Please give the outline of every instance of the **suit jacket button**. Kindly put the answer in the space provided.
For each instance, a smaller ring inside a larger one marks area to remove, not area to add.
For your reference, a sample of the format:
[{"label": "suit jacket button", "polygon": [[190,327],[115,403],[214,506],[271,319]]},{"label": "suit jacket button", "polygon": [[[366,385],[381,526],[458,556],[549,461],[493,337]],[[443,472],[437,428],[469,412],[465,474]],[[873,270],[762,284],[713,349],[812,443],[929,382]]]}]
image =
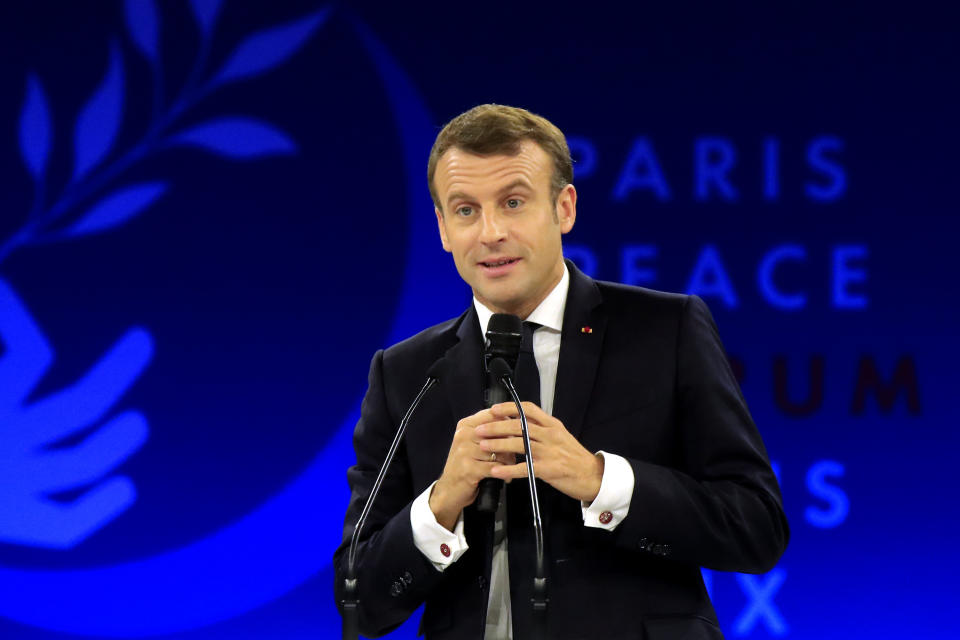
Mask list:
[{"label": "suit jacket button", "polygon": [[389,592],[392,597],[397,597],[403,592],[403,588],[400,582],[396,581],[391,584]]},{"label": "suit jacket button", "polygon": [[486,580],[484,576],[480,575],[479,577],[478,575],[478,584],[481,590],[483,590],[486,586]]},{"label": "suit jacket button", "polygon": [[408,571],[404,572],[401,578],[404,584],[408,585],[412,584],[413,580],[413,578],[412,574]]},{"label": "suit jacket button", "polygon": [[605,525],[610,523],[613,518],[613,514],[608,510],[602,512],[599,516],[599,522]]},{"label": "suit jacket button", "polygon": [[440,550],[441,554],[445,557],[450,557],[451,553],[451,549],[450,548],[447,544],[444,543],[440,545]]},{"label": "suit jacket button", "polygon": [[653,546],[653,553],[657,555],[662,555],[662,545],[658,544],[654,545]]},{"label": "suit jacket button", "polygon": [[648,543],[648,538],[644,537],[639,540],[638,545],[641,549],[645,549]]},{"label": "suit jacket button", "polygon": [[663,551],[663,555],[666,556],[670,554],[671,553],[671,549],[670,545],[666,544],[665,543],[662,547]]}]

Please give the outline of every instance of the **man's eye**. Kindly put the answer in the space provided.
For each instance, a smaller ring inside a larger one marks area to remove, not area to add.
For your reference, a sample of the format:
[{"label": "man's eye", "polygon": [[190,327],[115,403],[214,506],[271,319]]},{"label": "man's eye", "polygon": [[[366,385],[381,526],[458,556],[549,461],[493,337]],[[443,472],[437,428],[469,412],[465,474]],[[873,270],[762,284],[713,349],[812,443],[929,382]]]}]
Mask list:
[{"label": "man's eye", "polygon": [[463,206],[456,209],[457,215],[465,217],[472,215],[473,211],[473,208],[469,206]]},{"label": "man's eye", "polygon": [[507,200],[506,203],[507,207],[513,209],[519,208],[521,205],[521,200],[513,198]]}]

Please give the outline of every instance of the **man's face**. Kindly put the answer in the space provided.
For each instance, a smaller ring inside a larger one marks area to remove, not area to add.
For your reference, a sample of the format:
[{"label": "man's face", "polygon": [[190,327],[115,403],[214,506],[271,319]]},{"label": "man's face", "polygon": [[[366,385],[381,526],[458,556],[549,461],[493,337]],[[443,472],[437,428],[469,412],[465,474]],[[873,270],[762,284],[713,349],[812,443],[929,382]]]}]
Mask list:
[{"label": "man's face", "polygon": [[452,147],[438,161],[433,183],[444,211],[436,210],[440,235],[444,249],[452,254],[459,274],[471,287],[478,300],[495,312],[511,313],[525,319],[559,281],[564,273],[560,237],[572,229],[576,215],[576,191],[572,185],[564,186],[555,203],[549,194],[553,167],[551,159],[538,144],[524,140],[518,155],[480,156]]}]

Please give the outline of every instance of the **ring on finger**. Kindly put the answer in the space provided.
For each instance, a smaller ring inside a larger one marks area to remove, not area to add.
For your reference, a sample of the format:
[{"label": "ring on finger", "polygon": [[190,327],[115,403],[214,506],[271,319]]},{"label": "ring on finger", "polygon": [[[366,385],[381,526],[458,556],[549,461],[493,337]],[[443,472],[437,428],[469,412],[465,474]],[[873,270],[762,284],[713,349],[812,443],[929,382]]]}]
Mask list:
[{"label": "ring on finger", "polygon": [[491,452],[490,456],[490,460],[491,462],[495,462],[496,460],[496,454],[495,452]]}]

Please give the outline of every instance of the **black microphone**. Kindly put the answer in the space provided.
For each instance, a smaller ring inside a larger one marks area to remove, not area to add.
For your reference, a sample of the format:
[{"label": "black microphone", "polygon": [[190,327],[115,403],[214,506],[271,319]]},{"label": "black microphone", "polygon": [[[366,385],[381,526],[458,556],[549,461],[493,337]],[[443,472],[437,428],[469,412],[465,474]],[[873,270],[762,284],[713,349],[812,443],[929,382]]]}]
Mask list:
[{"label": "black microphone", "polygon": [[[491,363],[498,359],[506,363],[509,372],[515,369],[522,341],[522,320],[513,314],[493,314],[488,322],[485,342],[484,363],[486,382],[484,390],[484,400],[487,407],[511,400],[510,396],[500,379],[491,369]],[[478,511],[485,513],[496,513],[504,481],[494,478],[486,478],[480,482],[476,503]]]},{"label": "black microphone", "polygon": [[443,361],[442,357],[430,367],[427,373],[427,380],[411,404],[401,421],[399,427],[379,472],[352,534],[347,559],[344,582],[345,598],[341,601],[343,618],[342,635],[343,640],[356,640],[359,635],[359,595],[358,580],[356,576],[356,552],[361,531],[368,517],[374,502],[379,493],[384,479],[402,440],[407,426],[413,414],[427,393],[439,380]]}]

